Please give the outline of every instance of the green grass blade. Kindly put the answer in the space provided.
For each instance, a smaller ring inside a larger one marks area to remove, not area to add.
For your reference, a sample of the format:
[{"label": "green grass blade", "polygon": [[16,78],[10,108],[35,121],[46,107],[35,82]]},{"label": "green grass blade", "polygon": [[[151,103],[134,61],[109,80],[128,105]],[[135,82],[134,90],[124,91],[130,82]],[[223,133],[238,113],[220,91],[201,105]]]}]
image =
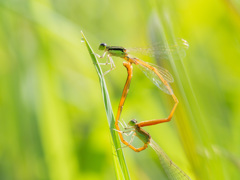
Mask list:
[{"label": "green grass blade", "polygon": [[[113,155],[115,167],[116,175],[117,175],[117,179],[122,179],[122,175],[126,180],[130,179],[130,178],[124,156],[121,148],[121,144],[117,132],[113,130],[115,127],[114,122],[115,124],[115,119],[113,113],[111,104],[110,99],[106,85],[102,71],[98,63],[98,61],[93,51],[85,37],[83,33],[84,32],[81,32],[84,40],[86,44],[87,48],[89,52],[95,68],[97,72],[99,78],[100,84],[101,89],[105,107],[107,117],[113,142],[114,146],[112,149],[113,151]],[[117,154],[117,156],[114,155]]]}]

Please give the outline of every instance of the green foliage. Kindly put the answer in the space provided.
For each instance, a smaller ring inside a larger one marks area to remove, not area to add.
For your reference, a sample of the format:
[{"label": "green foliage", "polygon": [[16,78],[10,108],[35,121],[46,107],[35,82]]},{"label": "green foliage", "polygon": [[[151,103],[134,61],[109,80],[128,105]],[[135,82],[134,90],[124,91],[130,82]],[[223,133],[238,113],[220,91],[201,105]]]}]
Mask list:
[{"label": "green foliage", "polygon": [[[179,104],[171,122],[155,126],[145,128],[164,151],[177,165],[193,179],[239,179],[240,146],[239,142],[240,112],[240,75],[239,71],[240,43],[240,8],[236,1],[181,1],[177,0],[149,1],[113,1],[103,0],[77,1],[31,0],[27,1],[7,0],[0,0],[0,138],[0,179],[28,180],[37,179],[69,180],[82,179],[90,180],[122,178],[122,174],[128,179],[127,172],[121,150],[116,152],[113,145],[120,146],[117,136],[112,129],[114,118],[106,91],[99,86],[99,79],[103,83],[101,70],[94,64],[100,74],[96,74],[92,61],[86,49],[85,43],[81,43],[81,29],[84,32],[96,53],[100,43],[128,47],[145,47],[156,40],[170,47],[180,38],[187,39],[189,46],[184,59],[175,54],[168,60],[150,58],[139,54],[135,56],[166,68],[174,76],[173,90],[179,100]],[[173,105],[172,97],[163,93],[134,66],[133,69],[134,75],[126,102],[123,109],[121,120],[137,119],[138,122],[146,120],[167,117]],[[131,179],[165,179],[157,155],[149,148],[137,154],[128,148],[123,148]],[[113,112],[116,113],[127,74],[120,58],[114,58],[117,69],[105,76]],[[106,103],[107,112],[110,129],[107,123],[104,103]],[[102,93],[106,95],[106,99],[102,102]],[[110,67],[101,67],[105,71]]]}]

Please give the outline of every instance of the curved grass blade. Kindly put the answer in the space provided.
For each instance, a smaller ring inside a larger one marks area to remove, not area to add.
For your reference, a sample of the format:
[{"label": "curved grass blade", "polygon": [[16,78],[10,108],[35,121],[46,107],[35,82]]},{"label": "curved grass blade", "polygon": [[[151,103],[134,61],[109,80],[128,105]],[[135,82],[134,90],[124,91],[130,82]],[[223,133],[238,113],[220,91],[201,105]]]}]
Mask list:
[{"label": "curved grass blade", "polygon": [[[123,153],[121,148],[121,144],[117,132],[113,130],[115,127],[114,122],[115,124],[115,119],[113,113],[111,104],[110,99],[106,85],[102,71],[98,63],[98,61],[93,51],[85,37],[83,33],[84,32],[81,32],[86,45],[92,60],[95,68],[97,72],[99,78],[101,89],[105,107],[106,112],[109,125],[112,138],[114,146],[112,149],[113,149],[113,154],[115,169],[117,177],[117,179],[123,179],[122,176],[127,180],[130,179],[130,178]],[[117,156],[114,155],[117,154]]]}]

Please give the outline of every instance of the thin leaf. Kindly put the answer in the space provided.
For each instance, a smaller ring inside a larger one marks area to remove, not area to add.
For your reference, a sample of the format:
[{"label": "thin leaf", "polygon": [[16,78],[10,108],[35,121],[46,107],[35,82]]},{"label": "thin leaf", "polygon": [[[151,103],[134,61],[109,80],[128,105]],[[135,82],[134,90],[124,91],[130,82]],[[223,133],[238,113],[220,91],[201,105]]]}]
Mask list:
[{"label": "thin leaf", "polygon": [[[109,125],[112,138],[114,146],[112,149],[113,150],[113,154],[115,169],[117,177],[117,179],[122,179],[122,175],[126,180],[130,179],[130,178],[124,156],[121,148],[121,144],[117,132],[113,130],[115,127],[114,122],[115,124],[115,119],[113,113],[110,99],[106,85],[102,71],[98,63],[98,61],[93,51],[85,37],[83,33],[84,32],[81,32],[84,40],[86,44],[87,48],[89,52],[95,68],[97,72],[99,78],[100,84],[101,89],[105,107],[107,118]],[[117,156],[114,155],[117,154]]]}]

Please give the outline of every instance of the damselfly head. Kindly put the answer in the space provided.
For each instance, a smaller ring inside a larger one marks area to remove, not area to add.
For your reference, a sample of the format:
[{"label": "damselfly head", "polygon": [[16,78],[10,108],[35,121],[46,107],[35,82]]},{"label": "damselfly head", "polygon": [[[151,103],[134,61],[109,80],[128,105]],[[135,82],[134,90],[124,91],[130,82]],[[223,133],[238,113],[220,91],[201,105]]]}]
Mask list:
[{"label": "damselfly head", "polygon": [[137,121],[136,119],[131,119],[133,120],[129,121],[128,125],[132,126],[136,125]]},{"label": "damselfly head", "polygon": [[105,50],[107,45],[106,43],[101,43],[99,46],[99,50]]}]

